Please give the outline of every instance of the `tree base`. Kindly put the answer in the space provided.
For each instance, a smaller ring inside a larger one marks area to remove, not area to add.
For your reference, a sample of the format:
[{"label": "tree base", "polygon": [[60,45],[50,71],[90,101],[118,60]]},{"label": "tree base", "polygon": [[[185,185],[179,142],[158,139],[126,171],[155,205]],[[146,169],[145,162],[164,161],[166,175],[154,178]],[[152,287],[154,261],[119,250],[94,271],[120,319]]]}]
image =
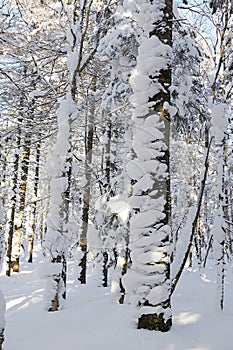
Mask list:
[{"label": "tree base", "polygon": [[51,300],[51,305],[48,309],[49,312],[53,312],[58,311],[59,307],[59,299],[58,294],[57,292],[53,300]]},{"label": "tree base", "polygon": [[14,272],[19,273],[19,258],[16,258],[15,260],[11,262],[11,267],[13,271]]},{"label": "tree base", "polygon": [[144,329],[158,331],[165,332],[169,331],[172,325],[172,319],[170,318],[165,322],[164,318],[164,314],[160,313],[162,314],[156,315],[158,314],[146,314],[141,316],[138,320],[138,329]]},{"label": "tree base", "polygon": [[4,329],[1,329],[0,332],[0,350],[2,350],[2,345],[4,341]]},{"label": "tree base", "polygon": [[78,280],[79,280],[81,284],[86,284],[86,276],[87,260],[87,248],[88,247],[85,246],[81,247],[81,249],[83,253],[83,255],[79,264],[79,265],[81,268],[80,276],[79,276]]}]

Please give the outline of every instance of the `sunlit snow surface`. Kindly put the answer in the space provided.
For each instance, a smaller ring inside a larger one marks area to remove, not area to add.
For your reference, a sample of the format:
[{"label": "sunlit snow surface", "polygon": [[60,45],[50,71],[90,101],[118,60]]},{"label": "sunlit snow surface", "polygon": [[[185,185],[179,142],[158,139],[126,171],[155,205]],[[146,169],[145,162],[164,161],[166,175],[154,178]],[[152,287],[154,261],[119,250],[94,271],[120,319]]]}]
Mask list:
[{"label": "sunlit snow surface", "polygon": [[110,293],[110,288],[97,287],[95,281],[90,277],[86,286],[78,284],[74,274],[75,270],[72,265],[69,265],[68,295],[64,310],[54,313],[49,313],[44,310],[43,297],[43,282],[36,271],[37,262],[31,265],[23,263],[21,274],[13,274],[10,278],[3,275],[0,276],[0,285],[6,299],[6,339],[4,345],[4,350],[87,350],[118,350],[124,348],[128,350],[232,350],[233,300],[233,272],[229,269],[226,276],[225,312],[215,310],[215,271],[210,267],[206,270],[206,277],[200,277],[198,270],[186,270],[175,292],[172,303],[173,311],[173,326],[170,332],[165,334],[156,332],[136,329],[136,325],[133,308],[127,303],[123,305],[116,304],[116,295]]}]

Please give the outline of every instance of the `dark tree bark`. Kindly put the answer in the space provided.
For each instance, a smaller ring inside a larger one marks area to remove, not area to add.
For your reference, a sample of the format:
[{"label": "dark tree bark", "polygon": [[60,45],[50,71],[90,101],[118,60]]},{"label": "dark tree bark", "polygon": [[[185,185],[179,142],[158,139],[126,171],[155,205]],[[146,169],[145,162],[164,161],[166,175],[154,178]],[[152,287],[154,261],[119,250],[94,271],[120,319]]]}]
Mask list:
[{"label": "dark tree bark", "polygon": [[92,172],[91,168],[92,160],[93,142],[94,134],[94,106],[90,113],[89,119],[86,123],[85,158],[85,173],[86,183],[84,189],[83,197],[82,216],[82,223],[80,239],[80,245],[83,255],[81,259],[80,264],[81,270],[79,278],[78,278],[82,285],[86,283],[87,254],[87,236],[89,217],[90,204],[91,192],[91,186]]},{"label": "dark tree bark", "polygon": [[31,226],[32,232],[30,233],[29,240],[29,255],[28,262],[32,263],[33,259],[34,237],[35,239],[36,231],[36,218],[37,204],[37,200],[39,181],[39,177],[40,157],[40,144],[38,144],[36,148],[36,166],[35,170],[34,187],[34,200],[31,207]]},{"label": "dark tree bark", "polygon": [[15,227],[15,218],[16,214],[17,196],[18,182],[19,172],[19,149],[21,141],[21,132],[20,128],[18,128],[18,132],[16,138],[16,151],[14,157],[14,162],[13,173],[12,184],[11,205],[9,213],[8,229],[7,236],[7,240],[6,261],[6,276],[10,276],[11,272],[12,262],[12,255],[13,239]]},{"label": "dark tree bark", "polygon": [[[157,79],[161,87],[159,92],[148,101],[155,103],[151,109],[151,113],[155,112],[159,115],[160,119],[164,124],[164,137],[163,141],[166,145],[166,149],[163,154],[159,159],[160,163],[166,164],[167,170],[167,177],[162,180],[155,177],[154,180],[153,191],[157,190],[157,195],[154,197],[155,201],[162,196],[165,198],[164,214],[164,218],[160,220],[160,223],[155,223],[158,228],[170,226],[171,222],[170,218],[171,214],[170,201],[170,187],[169,164],[169,151],[170,129],[170,116],[168,110],[164,108],[166,102],[170,106],[170,95],[169,88],[171,85],[171,65],[169,64],[159,71],[159,76],[157,77],[150,76],[151,79]],[[158,304],[155,304],[146,298],[140,307],[144,306],[145,310],[147,307],[160,309],[160,312],[151,313],[142,313],[138,320],[138,328],[166,332],[172,327],[172,320],[171,316],[166,316],[167,312],[170,313],[171,305],[169,291],[166,298]],[[160,40],[162,44],[172,46],[172,27],[173,7],[172,0],[164,0],[163,17],[158,23],[154,23],[154,29],[150,33],[150,37],[156,36]],[[157,287],[169,285],[170,277],[170,259],[166,252],[164,254],[164,258],[159,262],[154,263],[159,267],[163,266],[164,282],[158,282]],[[170,244],[170,236],[167,234],[157,246],[158,251],[163,249]],[[156,4],[158,1],[151,1],[152,4]],[[156,283],[154,287],[156,288]]]},{"label": "dark tree bark", "polygon": [[21,245],[21,241],[25,208],[27,184],[30,156],[31,148],[30,150],[31,138],[31,133],[26,133],[24,140],[24,144],[22,156],[21,173],[22,173],[19,185],[19,207],[17,215],[17,220],[15,223],[15,227],[13,241],[13,245],[14,253],[12,259],[11,265],[14,272],[19,272],[19,262]]}]

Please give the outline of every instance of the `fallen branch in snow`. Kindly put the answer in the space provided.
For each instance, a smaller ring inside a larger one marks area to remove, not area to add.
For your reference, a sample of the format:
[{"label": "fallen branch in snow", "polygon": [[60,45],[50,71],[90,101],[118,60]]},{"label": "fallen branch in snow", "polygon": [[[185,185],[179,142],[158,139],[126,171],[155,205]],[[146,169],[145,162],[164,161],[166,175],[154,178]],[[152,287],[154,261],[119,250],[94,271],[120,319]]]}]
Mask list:
[{"label": "fallen branch in snow", "polygon": [[[213,138],[211,138],[207,149],[204,165],[205,169],[202,180],[201,179],[200,189],[197,201],[195,215],[192,223],[192,227],[188,245],[185,254],[177,272],[176,271],[175,276],[172,280],[171,284],[170,295],[172,295],[175,289],[183,271],[187,260],[189,255],[190,250],[192,246],[193,240],[200,212],[203,197],[204,193],[209,166],[208,157],[209,159],[210,148],[212,141]],[[181,233],[180,239],[184,239],[183,238]],[[175,257],[173,265],[175,263],[176,259]]]}]

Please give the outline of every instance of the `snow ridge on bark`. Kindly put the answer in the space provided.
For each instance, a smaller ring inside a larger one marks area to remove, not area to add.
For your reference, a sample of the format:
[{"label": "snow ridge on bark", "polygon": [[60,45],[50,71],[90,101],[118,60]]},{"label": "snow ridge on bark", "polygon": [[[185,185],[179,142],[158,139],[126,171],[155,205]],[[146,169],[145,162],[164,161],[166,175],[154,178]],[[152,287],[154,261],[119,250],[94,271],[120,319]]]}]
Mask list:
[{"label": "snow ridge on bark", "polygon": [[[151,35],[155,23],[163,22],[163,11],[166,4],[162,1],[145,1],[137,0],[132,7],[132,2],[126,0],[125,5],[130,5],[132,16],[138,23],[141,42],[138,52],[137,64],[131,76],[130,81],[133,91],[131,102],[133,106],[133,116],[134,126],[132,147],[135,157],[128,163],[127,170],[134,183],[133,188],[133,195],[131,203],[138,204],[132,207],[133,212],[130,222],[130,243],[129,247],[131,251],[132,267],[124,280],[131,302],[139,307],[139,321],[138,328],[145,328],[140,322],[144,316],[152,315],[154,325],[149,325],[148,329],[167,331],[171,324],[171,313],[169,297],[170,282],[169,277],[169,264],[170,246],[169,242],[170,230],[165,212],[168,171],[167,165],[163,160],[168,145],[164,135],[165,123],[162,119],[161,112],[156,112],[156,103],[154,97],[162,91],[164,92],[164,88],[159,80],[160,70],[168,70],[171,58],[171,47],[163,42],[155,35]],[[162,322],[166,326],[161,326]]]}]

